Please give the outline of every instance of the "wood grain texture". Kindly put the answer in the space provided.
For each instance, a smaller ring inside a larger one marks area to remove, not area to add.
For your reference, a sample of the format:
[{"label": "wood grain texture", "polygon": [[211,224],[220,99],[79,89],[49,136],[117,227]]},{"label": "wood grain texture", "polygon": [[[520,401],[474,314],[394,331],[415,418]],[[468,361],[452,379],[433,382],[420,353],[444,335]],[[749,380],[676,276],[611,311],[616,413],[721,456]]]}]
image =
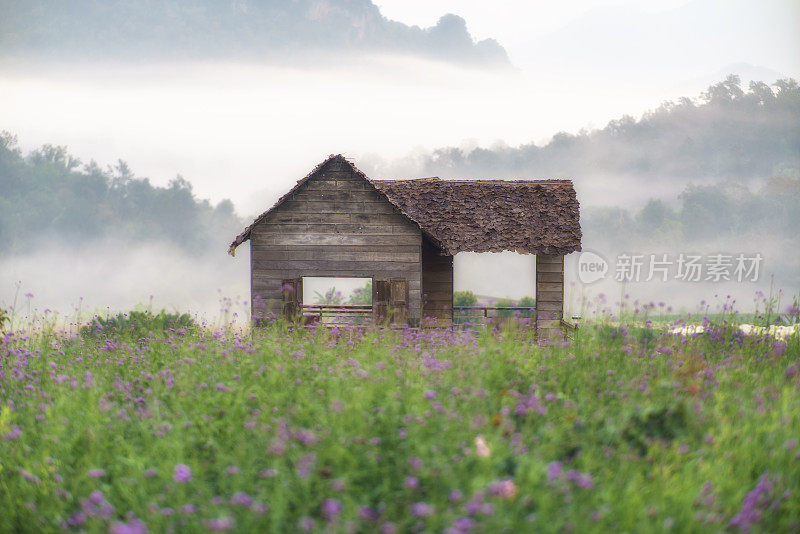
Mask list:
[{"label": "wood grain texture", "polygon": [[537,337],[541,339],[553,337],[553,332],[557,332],[563,315],[564,299],[564,256],[552,256],[536,255],[536,315]]},{"label": "wood grain texture", "polygon": [[423,318],[436,318],[437,325],[446,326],[452,325],[453,315],[453,256],[441,255],[436,247],[423,237],[422,246],[422,282],[423,304]]},{"label": "wood grain texture", "polygon": [[346,166],[335,161],[321,169],[271,213],[254,227],[250,235],[251,251],[251,300],[271,303],[282,298],[281,282],[304,277],[365,277],[406,281],[395,283],[395,287],[403,287],[407,293],[408,319],[419,322],[422,312],[421,233],[418,227],[404,216],[366,181]]}]

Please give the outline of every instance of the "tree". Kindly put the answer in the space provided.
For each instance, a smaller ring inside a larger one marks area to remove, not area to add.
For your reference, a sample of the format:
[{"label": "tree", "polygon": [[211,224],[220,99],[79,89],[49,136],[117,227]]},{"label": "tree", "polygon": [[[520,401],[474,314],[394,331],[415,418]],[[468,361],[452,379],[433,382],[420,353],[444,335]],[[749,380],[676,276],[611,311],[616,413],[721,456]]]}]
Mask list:
[{"label": "tree", "polygon": [[477,298],[472,291],[454,291],[454,297],[453,301],[455,306],[465,306],[463,307],[475,306],[477,303]]},{"label": "tree", "polygon": [[337,306],[342,305],[344,299],[342,294],[339,290],[338,292],[335,287],[331,287],[324,293],[320,293],[319,291],[315,291],[315,304],[326,305],[333,305]]},{"label": "tree", "polygon": [[367,305],[372,304],[372,280],[368,280],[363,287],[354,289],[347,302],[347,304],[354,305]]}]

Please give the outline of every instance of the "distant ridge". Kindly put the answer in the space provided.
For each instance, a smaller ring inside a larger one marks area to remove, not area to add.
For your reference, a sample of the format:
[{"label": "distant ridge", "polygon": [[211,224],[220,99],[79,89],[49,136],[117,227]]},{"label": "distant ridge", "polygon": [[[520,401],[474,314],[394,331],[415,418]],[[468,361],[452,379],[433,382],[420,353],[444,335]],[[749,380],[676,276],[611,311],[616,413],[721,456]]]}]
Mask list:
[{"label": "distant ridge", "polygon": [[132,2],[121,0],[72,0],[68,2],[54,2],[47,0],[0,0],[0,58],[60,58],[145,60],[158,59],[247,59],[285,61],[310,56],[328,58],[345,53],[390,53],[422,57],[462,64],[509,66],[506,50],[493,38],[476,42],[469,33],[464,18],[451,14],[443,15],[435,26],[425,29],[386,19],[372,0],[295,0],[291,2],[242,0],[223,2],[212,0],[152,0]]}]

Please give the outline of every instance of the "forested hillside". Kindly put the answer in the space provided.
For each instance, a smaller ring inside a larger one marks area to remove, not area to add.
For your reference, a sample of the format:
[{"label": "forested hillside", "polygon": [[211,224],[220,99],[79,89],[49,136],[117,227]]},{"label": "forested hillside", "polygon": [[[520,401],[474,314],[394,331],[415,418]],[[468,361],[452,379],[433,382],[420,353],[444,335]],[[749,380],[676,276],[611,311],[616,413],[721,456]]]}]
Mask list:
[{"label": "forested hillside", "polygon": [[780,79],[771,86],[763,82],[751,82],[746,90],[742,88],[739,76],[731,75],[725,80],[711,86],[696,99],[684,97],[675,102],[667,102],[638,119],[627,115],[612,121],[602,129],[574,134],[558,133],[544,146],[529,144],[516,147],[482,148],[466,151],[456,148],[440,148],[421,158],[419,164],[421,175],[483,177],[569,176],[573,177],[608,176],[630,176],[643,183],[675,177],[701,180],[766,178],[778,176],[800,176],[800,87],[795,79]]},{"label": "forested hillside", "polygon": [[[613,121],[602,130],[574,135],[558,134],[549,145],[489,150],[477,149],[467,154],[455,149],[439,150],[430,155],[421,174],[438,174],[444,177],[493,177],[566,175],[583,178],[601,172],[629,176],[629,186],[647,191],[649,184],[675,177],[704,179],[695,185],[677,186],[668,198],[654,198],[643,207],[599,206],[593,198],[581,198],[584,242],[598,244],[610,239],[614,246],[635,246],[642,242],[673,246],[748,236],[788,239],[787,247],[800,246],[800,90],[795,80],[780,80],[772,87],[756,82],[745,92],[734,76],[709,88],[697,102],[686,98],[676,104],[668,103],[638,120],[628,117]],[[191,182],[179,176],[166,187],[154,187],[147,178],[139,178],[123,161],[104,169],[94,162],[83,164],[63,147],[47,145],[23,155],[11,133],[0,135],[0,252],[23,251],[39,238],[53,238],[75,244],[109,237],[127,242],[169,242],[187,251],[204,252],[212,246],[221,249],[243,226],[230,200],[214,205],[194,197]],[[796,261],[786,261],[782,270],[791,271]]]},{"label": "forested hillside", "polygon": [[167,241],[187,251],[202,252],[215,243],[222,251],[225,240],[240,230],[240,222],[230,201],[226,199],[213,207],[209,201],[195,199],[191,183],[179,176],[172,180],[168,187],[153,186],[147,178],[137,178],[125,162],[120,161],[112,168],[103,169],[94,161],[84,165],[81,161],[68,153],[66,147],[46,145],[25,155],[20,150],[15,136],[5,132],[0,135],[0,252],[17,252],[31,248],[32,244],[44,239],[66,240],[72,244],[104,238],[111,238],[124,242]]}]

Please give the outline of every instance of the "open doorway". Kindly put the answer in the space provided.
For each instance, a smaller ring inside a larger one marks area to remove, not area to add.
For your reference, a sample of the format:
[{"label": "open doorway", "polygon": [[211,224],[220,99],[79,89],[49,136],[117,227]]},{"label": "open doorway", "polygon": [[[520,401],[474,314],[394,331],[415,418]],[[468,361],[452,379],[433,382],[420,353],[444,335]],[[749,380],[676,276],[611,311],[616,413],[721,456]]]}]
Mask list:
[{"label": "open doorway", "polygon": [[479,253],[465,252],[457,254],[454,258],[454,278],[453,291],[454,323],[459,324],[485,322],[486,320],[501,321],[516,318],[531,322],[535,316],[535,256],[531,254],[520,254],[511,252],[493,253]]}]

